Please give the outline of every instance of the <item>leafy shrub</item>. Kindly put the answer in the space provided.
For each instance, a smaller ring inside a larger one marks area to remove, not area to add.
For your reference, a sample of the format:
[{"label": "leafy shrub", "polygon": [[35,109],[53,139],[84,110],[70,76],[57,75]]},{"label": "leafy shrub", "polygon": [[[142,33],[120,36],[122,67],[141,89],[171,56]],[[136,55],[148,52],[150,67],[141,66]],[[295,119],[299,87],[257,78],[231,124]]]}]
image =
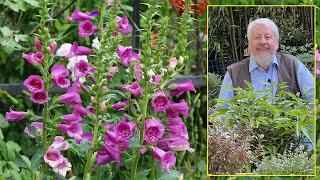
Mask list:
[{"label": "leafy shrub", "polygon": [[208,73],[208,94],[209,102],[208,100],[209,106],[209,107],[213,106],[215,104],[214,99],[218,98],[218,97],[220,90],[220,85],[222,84],[222,80],[220,75],[218,74],[212,73]]}]

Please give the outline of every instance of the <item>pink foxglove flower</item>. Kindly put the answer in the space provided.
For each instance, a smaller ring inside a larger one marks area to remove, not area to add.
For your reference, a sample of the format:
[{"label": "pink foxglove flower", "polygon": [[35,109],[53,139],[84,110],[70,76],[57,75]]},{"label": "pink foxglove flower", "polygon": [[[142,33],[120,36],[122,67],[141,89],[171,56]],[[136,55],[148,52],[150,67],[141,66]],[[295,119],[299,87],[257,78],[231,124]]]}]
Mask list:
[{"label": "pink foxglove flower", "polygon": [[64,45],[63,43],[57,51],[56,50],[56,55],[59,56],[63,56],[61,57],[66,56],[70,53],[70,51],[72,44],[68,43],[64,43]]},{"label": "pink foxglove flower", "polygon": [[109,130],[106,131],[106,136],[104,137],[105,145],[105,146],[109,146],[117,150],[121,150],[122,151],[129,149],[129,139],[123,138],[124,137],[120,138],[116,136],[118,135],[116,133]]},{"label": "pink foxglove flower", "polygon": [[132,94],[133,95],[137,97],[140,97],[142,94],[143,90],[139,83],[137,81],[133,82],[130,86],[129,84],[126,88],[126,90]]},{"label": "pink foxglove flower", "polygon": [[64,94],[60,96],[60,100],[64,103],[71,103],[73,102],[80,103],[82,102],[80,96],[76,90],[72,88],[68,88],[67,93]]},{"label": "pink foxglove flower", "polygon": [[176,157],[175,157],[173,152],[166,152],[161,149],[160,149],[156,147],[151,147],[151,148],[156,159],[160,164],[164,171],[168,174],[170,173],[170,168],[174,165],[176,161]]},{"label": "pink foxglove flower", "polygon": [[[35,127],[37,132],[44,130],[43,129],[43,123],[39,122],[33,122],[32,121],[31,126]],[[25,127],[24,132],[27,133],[28,136],[32,138],[35,138],[36,137],[35,134],[33,134],[29,131],[28,127]]]},{"label": "pink foxglove flower", "polygon": [[82,121],[82,118],[79,113],[75,110],[74,109],[72,114],[62,115],[62,117],[65,123],[70,124],[75,121],[79,122]]},{"label": "pink foxglove flower", "polygon": [[170,58],[169,60],[168,69],[169,71],[173,70],[176,66],[178,62],[178,60],[174,57],[175,58]]},{"label": "pink foxglove flower", "polygon": [[87,116],[88,114],[88,113],[87,109],[83,107],[81,103],[76,103],[78,104],[69,104],[69,107],[74,109],[76,111],[82,116]]},{"label": "pink foxglove flower", "polygon": [[72,123],[68,125],[69,124],[59,124],[58,127],[62,132],[67,134],[68,136],[73,137],[76,139],[81,139],[81,135],[83,134],[82,126],[83,126],[82,124],[76,121],[72,121],[74,122],[70,122]]},{"label": "pink foxglove flower", "polygon": [[56,149],[62,151],[63,151],[68,149],[70,145],[68,141],[65,141],[63,137],[61,136],[56,136],[53,143],[49,146],[49,148]]},{"label": "pink foxglove flower", "polygon": [[185,125],[180,117],[175,117],[177,118],[172,118],[168,119],[167,129],[170,134],[174,134],[180,136],[181,136],[186,139],[189,139],[188,134],[188,133],[187,129]]},{"label": "pink foxglove flower", "polygon": [[164,132],[164,127],[160,119],[159,118],[156,118],[152,119],[146,119],[145,126],[145,131],[144,133],[145,137],[145,141],[148,143],[155,143],[163,136]]},{"label": "pink foxglove flower", "polygon": [[123,65],[127,67],[130,66],[131,62],[134,61],[138,61],[136,62],[140,63],[140,61],[138,57],[138,54],[134,53],[131,46],[130,47],[126,47],[121,45],[119,45],[117,49],[117,53],[119,57],[120,61]]},{"label": "pink foxglove flower", "polygon": [[156,87],[159,83],[161,79],[161,78],[163,75],[163,73],[159,74],[161,75],[152,75],[152,83],[153,81],[152,87]]},{"label": "pink foxglove flower", "polygon": [[93,77],[93,73],[96,69],[88,64],[86,61],[82,60],[79,61],[79,62],[75,64],[74,69],[74,75],[77,79],[78,78],[86,76],[89,77]]},{"label": "pink foxglove flower", "polygon": [[117,139],[129,139],[131,137],[136,126],[136,122],[125,122],[121,121],[114,127],[114,131],[116,134]]},{"label": "pink foxglove flower", "polygon": [[49,149],[45,152],[44,156],[44,160],[48,165],[52,167],[56,167],[64,161],[62,160],[64,160],[62,155],[61,155],[59,150],[55,149]]},{"label": "pink foxglove flower", "polygon": [[24,82],[24,86],[26,86],[30,92],[34,93],[36,92],[40,92],[44,91],[44,81],[39,77],[41,76],[35,75],[30,75]]},{"label": "pink foxglove flower", "polygon": [[36,63],[43,64],[44,62],[44,57],[42,53],[43,52],[38,52],[34,53],[32,52],[28,54],[26,54],[22,53],[23,58],[25,58],[30,64],[34,65]]},{"label": "pink foxglove flower", "polygon": [[59,77],[54,77],[52,78],[52,82],[58,85],[59,87],[64,88],[68,88],[70,85],[70,80],[69,80],[62,76],[57,76]]},{"label": "pink foxglove flower", "polygon": [[97,9],[95,9],[93,10],[88,13],[87,14],[92,17],[93,16],[94,17],[98,17],[100,13],[101,12]]},{"label": "pink foxglove flower", "polygon": [[69,22],[73,20],[78,21],[83,21],[88,20],[92,17],[91,16],[78,10],[79,9],[75,9],[71,16],[67,18],[68,23]]},{"label": "pink foxglove flower", "polygon": [[49,46],[50,50],[50,54],[52,55],[55,54],[57,46],[57,45],[56,41],[52,41]]},{"label": "pink foxglove flower", "polygon": [[39,49],[39,52],[42,48],[42,46],[40,41],[36,36],[34,42],[34,43],[38,51]]},{"label": "pink foxglove flower", "polygon": [[69,72],[63,65],[56,64],[56,66],[55,64],[51,70],[52,80],[52,82],[56,84],[62,88],[66,88],[70,86],[70,81],[64,77],[69,76],[70,73]]},{"label": "pink foxglove flower", "polygon": [[193,148],[190,148],[190,144],[188,140],[180,136],[173,135],[169,135],[168,142],[169,140],[168,145],[171,150],[176,150],[181,151],[186,150],[190,152],[191,153],[195,151]]},{"label": "pink foxglove flower", "polygon": [[142,78],[142,71],[140,67],[140,64],[136,64],[134,67],[134,73],[135,77],[139,82]]},{"label": "pink foxglove flower", "polygon": [[91,133],[84,133],[81,135],[81,139],[77,139],[76,142],[78,144],[80,144],[83,139],[85,139],[89,141],[90,142],[92,142],[93,136],[93,134]]},{"label": "pink foxglove flower", "polygon": [[129,100],[127,98],[127,100],[123,102],[119,102],[112,105],[113,109],[117,111],[122,110],[124,110],[125,105],[128,105],[129,104]]},{"label": "pink foxglove flower", "polygon": [[43,91],[32,93],[30,97],[31,101],[33,101],[33,102],[38,104],[42,104],[48,101],[48,95],[43,89]]},{"label": "pink foxglove flower", "polygon": [[120,158],[122,154],[122,151],[117,150],[109,146],[104,145],[103,148],[98,151],[97,157],[97,161],[94,169],[96,169],[100,166],[108,163],[114,160],[116,160],[118,166],[122,166],[122,163],[120,162]]},{"label": "pink foxglove flower", "polygon": [[109,66],[109,73],[106,77],[108,80],[112,78],[117,71],[118,73],[118,67],[114,66],[116,67],[112,66]]},{"label": "pink foxglove flower", "polygon": [[70,162],[69,162],[67,158],[63,158],[63,161],[57,166],[52,168],[53,170],[54,171],[62,176],[64,176],[65,178],[67,171],[70,171],[72,166]]},{"label": "pink foxglove flower", "polygon": [[90,36],[98,30],[98,26],[94,25],[94,23],[93,22],[89,20],[85,20],[84,22],[80,23],[78,27],[79,31],[78,33],[80,37],[85,37]]},{"label": "pink foxglove flower", "polygon": [[6,119],[2,121],[3,125],[6,121],[18,121],[24,119],[27,113],[28,112],[17,111],[13,111],[12,109],[12,105],[10,108],[10,112],[6,112],[5,118]]},{"label": "pink foxglove flower", "polygon": [[80,55],[87,55],[93,52],[93,50],[89,48],[81,46],[80,45],[79,47],[77,42],[75,42],[72,44],[69,54],[65,57],[69,58]]},{"label": "pink foxglove flower", "polygon": [[118,16],[116,17],[119,29],[121,31],[125,34],[126,34],[130,33],[131,29],[131,25],[129,23],[127,16],[122,17],[122,18]]},{"label": "pink foxglove flower", "polygon": [[169,100],[166,96],[164,92],[160,90],[158,90],[155,97],[152,100],[152,107],[156,109],[159,112],[164,112],[166,108],[168,108],[170,105],[171,104]]},{"label": "pink foxglove flower", "polygon": [[191,91],[196,92],[196,91],[191,79],[189,79],[184,83],[179,84],[177,83],[171,83],[176,85],[176,89],[172,90],[169,90],[170,95],[173,96],[177,96],[182,94],[186,91]]},{"label": "pink foxglove flower", "polygon": [[187,103],[186,103],[184,99],[181,99],[179,103],[177,103],[171,102],[170,106],[165,110],[166,116],[170,118],[174,118],[178,116],[179,116],[180,113],[185,116],[189,116],[189,107]]}]

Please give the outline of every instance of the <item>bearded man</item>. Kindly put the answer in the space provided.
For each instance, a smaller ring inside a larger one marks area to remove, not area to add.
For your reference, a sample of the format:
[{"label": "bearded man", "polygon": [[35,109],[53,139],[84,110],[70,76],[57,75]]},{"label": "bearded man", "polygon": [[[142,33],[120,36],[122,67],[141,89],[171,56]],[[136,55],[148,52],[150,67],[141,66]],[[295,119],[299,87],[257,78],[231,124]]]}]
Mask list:
[{"label": "bearded man", "polygon": [[277,87],[273,85],[282,82],[286,82],[288,87],[287,90],[296,94],[300,94],[305,99],[313,100],[314,94],[314,78],[313,76],[303,63],[294,56],[278,52],[277,51],[279,47],[279,33],[277,25],[271,20],[267,18],[259,18],[249,23],[247,30],[248,46],[251,56],[244,60],[233,64],[227,67],[227,72],[224,78],[220,92],[219,98],[229,99],[234,96],[234,91],[223,87],[224,85],[238,87],[245,89],[248,85],[243,81],[250,81],[255,91],[259,90],[274,89],[269,95],[270,97],[274,97],[277,91]]}]

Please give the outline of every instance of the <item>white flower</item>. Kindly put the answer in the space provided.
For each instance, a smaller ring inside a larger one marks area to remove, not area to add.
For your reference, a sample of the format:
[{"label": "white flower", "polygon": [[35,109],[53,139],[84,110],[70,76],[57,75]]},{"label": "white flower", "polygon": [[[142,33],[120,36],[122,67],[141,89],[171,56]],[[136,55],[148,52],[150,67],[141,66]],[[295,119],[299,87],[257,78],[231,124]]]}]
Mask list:
[{"label": "white flower", "polygon": [[97,36],[95,39],[93,39],[92,47],[98,49],[99,50],[101,45],[99,40]]},{"label": "white flower", "polygon": [[69,54],[72,44],[68,43],[64,43],[64,45],[63,43],[57,51],[56,50],[56,55],[59,56],[65,56]]},{"label": "white flower", "polygon": [[[77,63],[81,60],[85,60],[83,61],[88,62],[88,60],[87,56],[83,55],[85,56],[75,56],[67,59],[69,60],[69,61],[67,65],[67,69],[68,69],[72,72],[73,72],[74,67],[76,63]],[[85,78],[81,78],[79,79],[81,83],[84,83],[85,82]],[[76,79],[74,75],[74,73],[72,73],[72,78],[73,81],[77,80]]]}]

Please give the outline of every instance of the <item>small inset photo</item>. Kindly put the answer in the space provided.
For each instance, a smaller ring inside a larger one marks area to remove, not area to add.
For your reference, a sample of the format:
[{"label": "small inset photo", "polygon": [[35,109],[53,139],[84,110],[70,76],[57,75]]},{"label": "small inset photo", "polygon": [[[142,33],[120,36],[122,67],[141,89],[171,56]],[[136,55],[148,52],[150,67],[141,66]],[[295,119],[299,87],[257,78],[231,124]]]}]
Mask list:
[{"label": "small inset photo", "polygon": [[249,176],[253,175],[266,176],[274,175],[281,176],[315,176],[315,94],[315,6],[208,6],[208,18],[207,23],[208,29],[208,117],[207,172],[208,176],[230,175],[235,176]]}]

